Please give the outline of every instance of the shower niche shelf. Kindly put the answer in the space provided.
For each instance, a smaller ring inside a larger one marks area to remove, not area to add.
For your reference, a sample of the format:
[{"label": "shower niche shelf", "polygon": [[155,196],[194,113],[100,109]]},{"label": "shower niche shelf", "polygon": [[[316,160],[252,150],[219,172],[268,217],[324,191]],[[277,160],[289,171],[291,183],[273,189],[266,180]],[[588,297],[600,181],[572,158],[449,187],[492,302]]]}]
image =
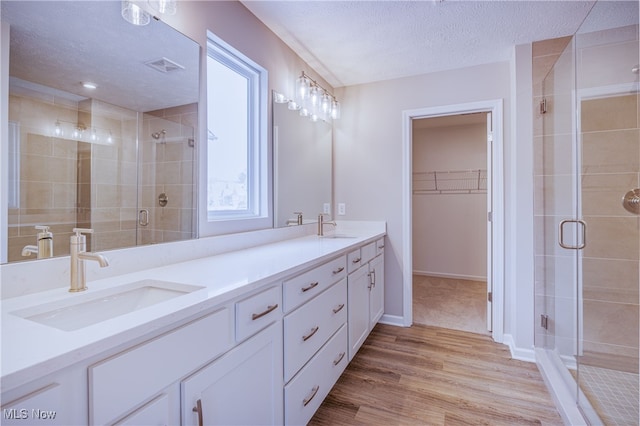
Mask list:
[{"label": "shower niche shelf", "polygon": [[471,170],[457,170],[439,171],[417,172],[413,172],[413,195],[438,194],[459,194],[486,193],[487,189],[487,170],[479,169]]}]

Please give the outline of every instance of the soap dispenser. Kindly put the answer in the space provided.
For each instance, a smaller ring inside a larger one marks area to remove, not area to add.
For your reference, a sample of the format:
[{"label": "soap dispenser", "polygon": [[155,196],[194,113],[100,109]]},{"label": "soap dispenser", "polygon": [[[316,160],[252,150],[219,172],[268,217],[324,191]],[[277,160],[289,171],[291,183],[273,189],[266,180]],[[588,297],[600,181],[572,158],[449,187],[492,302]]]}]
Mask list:
[{"label": "soap dispenser", "polygon": [[38,258],[48,258],[53,257],[53,235],[50,231],[49,226],[35,226],[35,228],[41,231],[37,235]]}]

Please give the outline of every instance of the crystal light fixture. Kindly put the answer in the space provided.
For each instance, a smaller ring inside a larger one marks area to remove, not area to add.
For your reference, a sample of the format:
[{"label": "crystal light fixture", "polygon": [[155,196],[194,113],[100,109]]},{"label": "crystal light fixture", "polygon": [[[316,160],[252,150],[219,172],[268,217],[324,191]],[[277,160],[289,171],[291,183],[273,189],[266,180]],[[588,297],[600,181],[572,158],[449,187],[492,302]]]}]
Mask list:
[{"label": "crystal light fixture", "polygon": [[143,6],[144,3],[148,3],[148,6],[160,14],[167,15],[175,15],[177,8],[177,0],[121,0],[121,15],[126,21],[134,25],[141,26],[148,25],[151,19],[151,15]]},{"label": "crystal light fixture", "polygon": [[170,15],[174,15],[176,13],[177,5],[177,0],[149,0],[149,3],[152,8],[162,14]]},{"label": "crystal light fixture", "polygon": [[290,105],[289,109],[295,110],[299,110],[299,114],[304,117],[308,117],[313,121],[333,119],[340,119],[340,104],[334,96],[317,82],[311,78],[302,70],[301,76],[297,78],[295,86],[295,100],[289,100]]},{"label": "crystal light fixture", "polygon": [[151,15],[147,12],[140,6],[140,2],[133,0],[122,0],[121,5],[121,14],[124,19],[128,22],[134,25],[139,26],[143,26],[149,24]]}]

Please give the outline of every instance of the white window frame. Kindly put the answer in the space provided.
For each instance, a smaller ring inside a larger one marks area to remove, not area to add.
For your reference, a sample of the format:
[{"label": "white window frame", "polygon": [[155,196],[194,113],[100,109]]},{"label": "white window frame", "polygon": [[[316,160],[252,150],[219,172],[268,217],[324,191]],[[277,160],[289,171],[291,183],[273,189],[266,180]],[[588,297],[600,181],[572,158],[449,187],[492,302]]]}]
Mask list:
[{"label": "white window frame", "polygon": [[[207,81],[206,64],[210,57],[235,70],[243,70],[242,75],[250,79],[250,113],[251,121],[248,133],[251,146],[248,151],[250,169],[247,174],[252,181],[254,192],[248,194],[255,208],[250,212],[231,212],[209,213],[208,208],[208,165],[207,138],[200,145],[200,156],[199,227],[199,236],[218,235],[270,228],[273,226],[272,209],[271,171],[272,165],[268,140],[268,118],[267,114],[268,96],[268,74],[267,70],[234,48],[208,30],[206,55],[204,61],[204,81]],[[208,128],[206,106],[204,112],[203,128]],[[204,90],[206,100],[206,86]],[[208,135],[208,129],[204,133]]]}]

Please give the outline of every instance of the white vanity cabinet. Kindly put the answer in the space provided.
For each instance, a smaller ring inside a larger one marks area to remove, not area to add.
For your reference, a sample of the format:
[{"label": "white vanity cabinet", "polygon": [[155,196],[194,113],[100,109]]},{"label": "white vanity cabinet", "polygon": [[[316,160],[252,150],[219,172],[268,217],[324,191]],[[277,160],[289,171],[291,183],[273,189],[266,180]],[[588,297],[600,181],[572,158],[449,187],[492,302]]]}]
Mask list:
[{"label": "white vanity cabinet", "polygon": [[2,404],[2,416],[0,424],[5,425],[34,425],[38,424],[55,425],[69,425],[72,419],[68,417],[69,409],[73,409],[73,404],[69,402],[65,403],[65,387],[56,381],[15,399]]},{"label": "white vanity cabinet", "polygon": [[348,327],[349,361],[353,358],[366,339],[370,332],[383,314],[384,306],[384,240],[380,239],[356,249],[348,254],[350,269],[348,277]]},{"label": "white vanity cabinet", "polygon": [[274,425],[283,424],[282,333],[281,322],[278,321],[208,365],[182,381],[182,425]]},{"label": "white vanity cabinet", "polygon": [[[163,335],[93,365],[88,368],[89,384],[89,424],[111,424],[121,421],[166,393],[165,389],[185,376],[227,350],[233,345],[233,311],[228,307],[223,307],[210,314]],[[165,400],[167,410],[171,411],[169,404],[178,404],[174,397]]]},{"label": "white vanity cabinet", "polygon": [[[285,305],[288,309],[284,318],[284,390],[285,424],[304,424],[309,421],[347,365],[347,336],[346,331],[347,309],[346,257],[344,255],[284,282]],[[318,282],[307,292],[320,286],[322,290],[312,297],[307,296],[302,289]],[[287,292],[295,296],[286,299]]]}]

